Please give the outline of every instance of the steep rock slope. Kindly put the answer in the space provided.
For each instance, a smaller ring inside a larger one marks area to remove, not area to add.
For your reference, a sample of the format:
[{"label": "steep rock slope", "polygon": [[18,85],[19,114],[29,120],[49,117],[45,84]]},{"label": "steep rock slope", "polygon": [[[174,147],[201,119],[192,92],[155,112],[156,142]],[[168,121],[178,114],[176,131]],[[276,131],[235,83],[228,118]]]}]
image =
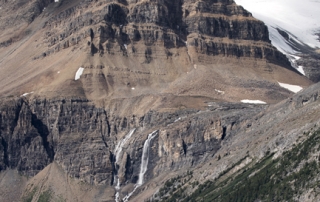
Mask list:
[{"label": "steep rock slope", "polygon": [[[285,135],[291,132],[280,127],[272,127],[278,122],[288,123],[302,113],[316,113],[318,108],[313,104],[302,107],[303,104],[317,103],[316,86],[296,95],[294,102],[288,100],[274,106],[258,106],[239,103],[243,99],[259,99],[273,104],[293,94],[279,85],[277,81],[306,87],[312,83],[292,68],[287,58],[270,44],[267,27],[232,1],[168,1],[164,0],[150,1],[75,1],[36,1],[30,0],[11,3],[1,0],[1,26],[7,29],[1,33],[0,62],[1,101],[0,106],[0,153],[1,187],[10,175],[17,183],[9,182],[18,187],[19,193],[5,188],[3,199],[39,200],[45,198],[53,200],[82,201],[117,201],[124,200],[141,201],[153,197],[166,180],[178,175],[190,174],[190,170],[194,170],[194,176],[190,180],[211,178],[228,169],[229,165],[246,156],[248,150],[252,159],[263,156],[269,150],[278,150],[281,154],[282,149],[273,145],[281,131]],[[295,125],[291,129],[307,127],[318,120],[316,114]],[[295,138],[283,143],[283,148],[292,144]],[[267,138],[273,138],[267,145]],[[188,191],[194,191],[189,186]]]},{"label": "steep rock slope", "polygon": [[[130,196],[130,200],[139,201],[149,198],[158,198],[159,188],[163,187],[166,181],[183,175],[189,182],[181,184],[188,193],[194,191],[192,184],[217,179],[222,175],[235,173],[247,165],[253,165],[268,154],[273,153],[276,157],[281,156],[284,151],[289,150],[296,144],[306,139],[305,134],[319,126],[319,85],[317,84],[276,105],[264,106],[210,102],[206,109],[198,110],[179,110],[175,112],[151,111],[142,115],[120,116],[111,111],[96,107],[87,100],[80,99],[48,100],[35,100],[31,102],[21,98],[14,100],[3,100],[1,106],[1,169],[16,169],[22,174],[30,176],[37,175],[32,178],[26,186],[24,197],[30,196],[38,197],[47,191],[52,192],[52,197],[60,197],[74,201],[79,190],[87,190],[86,200],[92,200],[92,197],[103,199],[114,200],[117,192],[120,199]],[[141,175],[143,164],[146,169]],[[193,175],[185,174],[193,170]],[[74,191],[64,192],[67,188]],[[58,172],[60,177],[54,178]],[[60,187],[61,182],[66,189]]]},{"label": "steep rock slope", "polygon": [[[246,127],[243,127],[237,131],[236,135],[227,135],[226,143],[216,155],[220,155],[217,159],[207,163],[197,170],[195,180],[189,184],[197,184],[201,183],[201,185],[196,187],[179,183],[177,178],[171,178],[167,186],[163,186],[162,190],[174,190],[172,184],[180,185],[183,189],[177,191],[169,197],[162,195],[162,201],[169,201],[179,196],[180,201],[233,201],[242,200],[249,201],[253,200],[266,201],[272,200],[281,201],[319,201],[319,189],[317,185],[319,182],[319,108],[319,83],[276,105],[271,106],[267,109],[258,114],[248,121]],[[152,198],[159,198],[159,194],[154,194]],[[195,193],[190,195],[190,191]]]},{"label": "steep rock slope", "polygon": [[235,1],[246,9],[253,13],[253,16],[263,21],[268,27],[272,43],[277,49],[286,54],[292,65],[298,69],[303,74],[315,82],[319,82],[319,55],[318,53],[320,46],[319,34],[320,30],[320,24],[318,20],[320,17],[318,10],[320,2],[311,0],[303,1],[296,0],[292,1],[285,0],[277,1],[259,1],[237,0]]},{"label": "steep rock slope", "polygon": [[[286,57],[271,46],[266,26],[232,1],[61,1],[57,2],[37,1],[27,1],[22,6],[5,2],[0,3],[3,11],[1,18],[2,26],[8,30],[1,35],[0,63],[2,94],[11,95],[33,92],[40,95],[44,94],[48,97],[65,96],[80,96],[95,100],[163,93],[172,93],[176,95],[187,95],[204,96],[229,101],[239,101],[243,99],[260,99],[272,104],[290,95],[290,93],[279,86],[277,81],[306,87],[312,83],[300,75],[291,67]],[[85,69],[79,81],[74,81],[75,73],[80,66]],[[16,10],[21,16],[12,20],[12,10]],[[225,91],[222,95],[219,91]],[[38,8],[35,12],[34,7]]]}]

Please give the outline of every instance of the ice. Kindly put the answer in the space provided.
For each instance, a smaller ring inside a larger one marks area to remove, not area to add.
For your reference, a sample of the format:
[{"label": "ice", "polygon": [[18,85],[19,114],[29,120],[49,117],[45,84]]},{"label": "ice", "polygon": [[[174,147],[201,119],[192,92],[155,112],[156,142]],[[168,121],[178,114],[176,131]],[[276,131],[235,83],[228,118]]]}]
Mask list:
[{"label": "ice", "polygon": [[246,100],[241,100],[242,103],[257,104],[268,104],[266,102],[259,100],[252,100],[244,99]]},{"label": "ice", "polygon": [[300,86],[294,85],[283,83],[278,82],[279,85],[284,88],[288,89],[288,90],[293,92],[296,93],[302,90],[303,88]]},{"label": "ice", "polygon": [[[316,39],[318,38],[314,33],[320,29],[320,14],[319,10],[320,6],[320,0],[235,0],[237,4],[242,6],[253,14],[253,16],[261,20],[269,27],[269,31],[273,34],[275,38],[278,38],[279,36],[276,32],[275,28],[280,28],[289,32],[296,37],[290,37],[296,41],[300,41],[312,47],[320,47],[320,42]],[[272,42],[280,46],[285,44],[277,44],[279,42],[275,42],[271,37]],[[286,46],[282,47],[282,48],[286,49]]]},{"label": "ice", "polygon": [[75,80],[81,79],[80,78],[83,73],[84,69],[84,68],[80,67],[77,71],[75,75]]},{"label": "ice", "polygon": [[303,67],[304,66],[298,66],[296,61],[300,59],[301,57],[295,55],[289,54],[287,54],[287,57],[291,63],[291,65],[297,69],[301,74],[305,75],[305,73]]},{"label": "ice", "polygon": [[[292,48],[296,45],[290,41],[293,41],[302,45],[306,44],[311,47],[316,48],[320,48],[320,42],[316,33],[320,33],[320,14],[319,10],[320,6],[320,0],[235,0],[237,4],[242,6],[253,14],[254,17],[264,22],[268,26],[269,32],[269,37],[272,43],[276,48],[287,56],[291,63],[301,74],[305,75],[305,73],[302,66],[298,66],[296,62],[300,57],[294,56],[300,52],[298,52]],[[287,40],[276,30],[279,29],[286,32],[291,40]],[[291,58],[296,57],[298,58]]]},{"label": "ice", "polygon": [[276,29],[276,28],[272,26],[272,27],[267,28],[269,29],[269,37],[272,43],[278,50],[284,54],[297,54],[297,53],[290,45],[286,43],[286,41],[283,37]]},{"label": "ice", "polygon": [[306,75],[304,71],[303,66],[298,66],[297,70],[301,73],[301,74]]}]

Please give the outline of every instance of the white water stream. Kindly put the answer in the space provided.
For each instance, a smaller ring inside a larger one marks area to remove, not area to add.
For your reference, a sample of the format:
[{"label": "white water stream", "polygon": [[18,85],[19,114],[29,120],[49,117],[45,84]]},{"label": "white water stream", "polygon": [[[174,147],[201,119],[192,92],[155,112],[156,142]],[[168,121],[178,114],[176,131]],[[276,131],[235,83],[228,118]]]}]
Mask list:
[{"label": "white water stream", "polygon": [[[135,131],[135,128],[131,130],[130,131],[122,140],[118,142],[114,151],[114,152],[116,155],[115,164],[117,164],[119,162],[120,156],[122,152],[123,148],[126,143],[131,137]],[[115,201],[118,202],[119,202],[120,196],[120,195],[119,191],[121,187],[120,186],[120,181],[117,175],[115,175],[114,180],[115,181],[117,181],[115,188],[117,191],[115,197]]]},{"label": "white water stream", "polygon": [[114,153],[116,154],[116,163],[118,163],[118,161],[120,158],[121,153],[123,149],[123,147],[125,144],[131,137],[135,131],[135,128],[131,130],[130,131],[121,141],[120,140],[116,146]]},{"label": "white water stream", "polygon": [[142,185],[144,180],[144,174],[146,173],[149,159],[149,155],[150,145],[151,140],[156,136],[157,132],[157,130],[148,135],[148,139],[146,140],[144,144],[142,156],[140,170],[138,182],[137,184],[140,185]]},{"label": "white water stream", "polygon": [[144,174],[146,173],[148,165],[150,148],[150,143],[153,138],[157,135],[157,130],[149,134],[147,139],[144,144],[143,149],[141,163],[139,177],[137,184],[134,187],[133,191],[131,192],[123,198],[123,200],[124,202],[128,202],[129,199],[136,190],[139,187],[143,184],[144,180]]}]

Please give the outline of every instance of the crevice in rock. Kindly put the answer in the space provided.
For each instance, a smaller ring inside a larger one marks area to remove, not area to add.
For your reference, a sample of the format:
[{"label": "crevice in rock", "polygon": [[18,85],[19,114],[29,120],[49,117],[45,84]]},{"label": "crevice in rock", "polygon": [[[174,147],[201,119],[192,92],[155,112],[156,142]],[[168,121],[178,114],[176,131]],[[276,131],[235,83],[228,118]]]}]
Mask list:
[{"label": "crevice in rock", "polygon": [[[106,136],[110,136],[110,125],[108,120],[106,117],[106,126],[107,124],[106,128],[107,127],[104,131],[102,128],[103,121],[101,121],[100,131],[102,140],[103,141],[106,148],[108,149],[108,145],[106,139],[105,135]],[[104,111],[104,115],[106,116],[106,114]]]},{"label": "crevice in rock", "polygon": [[39,120],[35,114],[32,114],[32,118],[31,123],[36,129],[37,131],[40,135],[42,139],[43,144],[51,163],[54,159],[54,157],[55,153],[53,148],[48,141],[49,130],[48,129],[46,125],[40,120]]},{"label": "crevice in rock", "polygon": [[103,142],[104,142],[105,147],[108,148],[108,145],[103,134],[101,132],[101,137]]},{"label": "crevice in rock", "polygon": [[97,53],[98,53],[99,49],[95,47],[96,46],[92,43],[91,42],[90,48],[90,52],[92,56]]},{"label": "crevice in rock", "polygon": [[18,123],[19,118],[21,109],[22,109],[22,105],[25,103],[21,100],[19,100],[19,102],[17,104],[15,111],[15,117],[11,125],[10,132],[11,130],[11,134],[13,134],[13,132],[16,127]]},{"label": "crevice in rock", "polygon": [[109,122],[110,121],[106,120],[107,126],[107,128],[108,126],[107,131],[109,137],[111,132],[111,127]]},{"label": "crevice in rock", "polygon": [[110,152],[109,159],[111,163],[112,167],[112,177],[110,183],[111,186],[113,186],[117,183],[115,181],[115,177],[117,174],[116,163],[115,159],[115,155],[110,151],[108,152]]},{"label": "crevice in rock", "polygon": [[127,156],[127,160],[125,166],[125,178],[126,180],[130,179],[133,173],[132,165],[131,162],[132,160],[129,154]]},{"label": "crevice in rock", "polygon": [[8,158],[8,145],[4,138],[2,136],[1,140],[1,144],[3,148],[4,159],[3,160],[6,167],[9,167]]},{"label": "crevice in rock", "polygon": [[184,153],[185,156],[187,152],[187,146],[184,140],[182,140],[182,144]]},{"label": "crevice in rock", "polygon": [[145,62],[146,64],[151,63],[152,59],[153,61],[152,54],[152,49],[150,47],[147,47],[146,51],[145,49]]},{"label": "crevice in rock", "polygon": [[222,132],[221,140],[224,140],[226,136],[226,132],[227,128],[226,126],[223,126],[223,134]]}]

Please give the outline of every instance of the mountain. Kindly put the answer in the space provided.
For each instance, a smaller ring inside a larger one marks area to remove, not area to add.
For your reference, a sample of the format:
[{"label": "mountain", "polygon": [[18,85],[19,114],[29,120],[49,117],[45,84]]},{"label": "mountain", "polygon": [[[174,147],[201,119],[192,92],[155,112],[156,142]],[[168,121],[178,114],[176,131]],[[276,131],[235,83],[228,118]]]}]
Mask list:
[{"label": "mountain", "polygon": [[[197,195],[203,186],[236,176],[249,166],[253,173],[259,171],[257,165],[272,154],[274,158],[280,158],[295,145],[308,140],[303,134],[311,134],[319,127],[318,96],[319,84],[315,84],[292,67],[286,56],[271,45],[267,26],[231,0],[110,0],[104,1],[78,0],[27,0],[10,2],[1,0],[0,26],[3,31],[0,35],[0,180],[0,201],[146,201],[187,200],[189,196],[201,201],[201,195]],[[298,197],[311,190],[304,187]],[[217,189],[207,189],[208,194]]]},{"label": "mountain", "polygon": [[318,20],[320,17],[318,10],[320,5],[320,1],[316,0],[311,0],[303,1],[297,0],[259,1],[237,0],[236,2],[253,13],[253,16],[263,21],[268,27],[271,41],[275,47],[286,55],[291,62],[293,66],[297,68],[302,73],[315,82],[319,82],[319,58],[320,40],[319,36],[320,30],[320,24]]},{"label": "mountain", "polygon": [[[238,102],[242,100],[261,100],[268,103],[275,103],[293,94],[279,86],[278,82],[306,87],[312,83],[292,68],[287,58],[270,44],[267,28],[263,23],[252,17],[250,13],[239,7],[232,1],[186,1],[182,2],[170,1],[105,1],[101,2],[83,1],[30,1],[10,3],[2,1],[1,26],[6,31],[1,34],[1,77],[0,82],[2,95],[21,95],[32,92],[34,96],[57,97],[80,97],[101,102],[112,99],[136,97],[151,94],[166,94],[202,96],[220,100]],[[80,67],[84,68],[82,78],[75,81],[75,74]]]}]

